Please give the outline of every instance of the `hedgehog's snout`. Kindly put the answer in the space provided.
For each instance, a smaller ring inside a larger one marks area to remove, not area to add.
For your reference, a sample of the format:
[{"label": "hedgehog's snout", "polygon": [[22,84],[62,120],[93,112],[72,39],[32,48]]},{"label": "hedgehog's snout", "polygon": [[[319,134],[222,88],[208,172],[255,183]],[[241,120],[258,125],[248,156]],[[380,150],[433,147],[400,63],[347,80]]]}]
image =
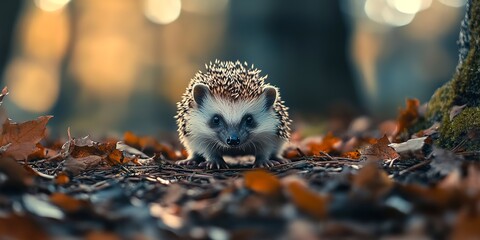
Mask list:
[{"label": "hedgehog's snout", "polygon": [[235,134],[231,134],[231,135],[227,137],[226,142],[228,145],[233,146],[238,146],[240,144],[240,140],[238,136]]}]

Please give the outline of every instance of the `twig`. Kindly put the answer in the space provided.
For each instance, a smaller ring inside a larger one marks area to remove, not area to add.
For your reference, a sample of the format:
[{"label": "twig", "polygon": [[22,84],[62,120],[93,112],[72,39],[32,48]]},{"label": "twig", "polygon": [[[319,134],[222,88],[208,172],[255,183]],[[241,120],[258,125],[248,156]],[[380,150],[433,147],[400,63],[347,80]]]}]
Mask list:
[{"label": "twig", "polygon": [[327,153],[322,151],[320,151],[319,154],[323,154],[325,156],[330,160],[334,160],[334,158]]},{"label": "twig", "polygon": [[425,165],[429,164],[432,160],[429,159],[414,165],[410,167],[399,172],[399,175],[402,175],[406,173],[417,169]]},{"label": "twig", "polygon": [[298,147],[297,146],[296,151],[299,153],[300,157],[305,157],[306,156],[304,152]]}]

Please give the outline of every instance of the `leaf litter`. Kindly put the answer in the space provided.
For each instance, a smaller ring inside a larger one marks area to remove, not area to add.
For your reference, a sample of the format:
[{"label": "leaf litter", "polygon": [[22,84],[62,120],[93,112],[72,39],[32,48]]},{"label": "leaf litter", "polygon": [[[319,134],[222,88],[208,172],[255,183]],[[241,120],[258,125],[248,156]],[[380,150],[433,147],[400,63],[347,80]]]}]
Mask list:
[{"label": "leaf litter", "polygon": [[[102,239],[258,239],[367,238],[438,238],[471,239],[480,236],[478,225],[480,221],[480,167],[478,155],[434,147],[431,140],[438,126],[434,126],[411,139],[405,139],[405,129],[421,117],[418,100],[408,100],[406,109],[401,111],[395,127],[391,121],[378,124],[378,128],[364,117],[356,122],[348,131],[309,138],[295,137],[283,155],[292,161],[266,169],[254,169],[249,165],[233,165],[228,169],[212,170],[176,165],[175,161],[186,158],[185,150],[172,143],[171,139],[160,141],[151,136],[138,136],[131,132],[124,133],[123,139],[94,140],[89,137],[72,137],[68,130],[66,143],[46,137],[46,127],[51,116],[45,116],[23,123],[15,123],[4,116],[0,141],[0,236],[7,239],[55,239],[72,238]],[[0,95],[0,102],[8,93],[6,87]],[[389,139],[401,141],[393,144]]]}]

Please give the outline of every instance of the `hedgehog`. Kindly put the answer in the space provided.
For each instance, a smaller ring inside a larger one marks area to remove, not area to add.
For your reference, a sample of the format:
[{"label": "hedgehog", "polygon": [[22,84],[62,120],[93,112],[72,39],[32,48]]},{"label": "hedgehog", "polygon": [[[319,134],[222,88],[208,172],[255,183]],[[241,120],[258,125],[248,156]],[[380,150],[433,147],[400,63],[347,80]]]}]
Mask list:
[{"label": "hedgehog", "polygon": [[290,140],[290,126],[291,122],[286,107],[281,99],[278,87],[265,83],[266,76],[260,76],[261,71],[252,66],[248,67],[247,63],[217,60],[205,66],[206,72],[199,71],[191,80],[180,102],[177,103],[177,115],[175,116],[178,127],[179,138],[188,153],[189,158],[176,162],[181,165],[194,165],[206,167],[210,169],[217,168],[229,168],[223,158],[225,156],[255,156],[254,167],[271,167],[276,164],[289,162],[281,154],[284,145]]}]

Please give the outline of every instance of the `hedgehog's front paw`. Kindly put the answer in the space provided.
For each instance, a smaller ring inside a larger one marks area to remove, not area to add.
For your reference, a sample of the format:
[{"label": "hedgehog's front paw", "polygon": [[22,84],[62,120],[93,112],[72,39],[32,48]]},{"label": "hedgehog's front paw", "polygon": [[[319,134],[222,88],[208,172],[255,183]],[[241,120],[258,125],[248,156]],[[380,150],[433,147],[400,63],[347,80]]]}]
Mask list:
[{"label": "hedgehog's front paw", "polygon": [[288,159],[284,158],[281,156],[280,156],[275,155],[271,157],[271,160],[276,162],[280,164],[283,164],[288,163],[291,161]]},{"label": "hedgehog's front paw", "polygon": [[266,159],[259,159],[257,158],[254,163],[253,168],[266,168],[273,167],[275,165],[279,164],[279,162]]},{"label": "hedgehog's front paw", "polygon": [[180,165],[187,165],[196,166],[200,164],[200,163],[205,161],[205,159],[199,155],[195,154],[192,157],[184,160],[176,161],[175,164]]},{"label": "hedgehog's front paw", "polygon": [[208,169],[227,169],[229,168],[225,161],[222,159],[217,159],[213,160],[208,160],[199,164],[200,167],[205,167]]},{"label": "hedgehog's front paw", "polygon": [[198,165],[201,161],[199,161],[195,159],[186,159],[184,160],[180,160],[175,162],[175,164],[180,165],[187,165],[194,166]]}]

